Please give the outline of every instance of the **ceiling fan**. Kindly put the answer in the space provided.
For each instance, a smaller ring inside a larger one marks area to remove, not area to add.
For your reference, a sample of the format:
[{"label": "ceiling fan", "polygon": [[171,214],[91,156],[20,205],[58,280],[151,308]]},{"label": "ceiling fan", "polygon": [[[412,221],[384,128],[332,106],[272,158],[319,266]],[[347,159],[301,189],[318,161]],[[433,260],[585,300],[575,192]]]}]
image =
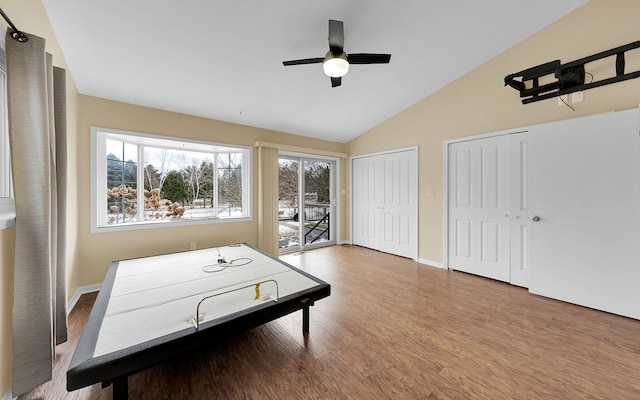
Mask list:
[{"label": "ceiling fan", "polygon": [[287,61],[282,62],[284,66],[323,63],[323,70],[331,79],[332,87],[336,87],[341,85],[341,79],[348,71],[350,64],[378,64],[389,63],[391,54],[362,53],[348,54],[344,51],[344,34],[343,21],[333,20],[329,19],[329,50],[324,57],[303,59]]}]

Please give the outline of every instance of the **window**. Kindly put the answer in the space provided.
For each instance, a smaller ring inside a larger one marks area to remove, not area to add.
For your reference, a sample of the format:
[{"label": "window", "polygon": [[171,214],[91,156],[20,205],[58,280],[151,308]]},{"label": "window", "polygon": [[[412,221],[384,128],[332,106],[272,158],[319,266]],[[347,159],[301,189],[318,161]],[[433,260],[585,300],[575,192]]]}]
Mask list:
[{"label": "window", "polygon": [[0,230],[15,225],[15,209],[12,190],[12,183],[8,128],[8,117],[7,102],[5,58],[4,47],[4,39],[0,44]]},{"label": "window", "polygon": [[169,223],[178,224],[245,220],[251,218],[250,205],[250,194],[251,148],[152,135],[93,127],[91,131],[93,168],[92,175],[92,231],[162,226]]}]

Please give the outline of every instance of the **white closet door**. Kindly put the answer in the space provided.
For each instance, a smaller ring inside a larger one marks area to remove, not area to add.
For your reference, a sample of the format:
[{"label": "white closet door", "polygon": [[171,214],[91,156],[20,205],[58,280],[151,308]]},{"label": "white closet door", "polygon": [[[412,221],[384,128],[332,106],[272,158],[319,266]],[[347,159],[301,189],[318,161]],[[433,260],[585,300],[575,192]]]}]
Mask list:
[{"label": "white closet door", "polygon": [[377,171],[377,160],[373,157],[355,158],[352,163],[352,182],[353,188],[352,211],[353,218],[352,229],[352,233],[354,244],[372,248],[377,248],[380,241],[381,229],[379,206],[380,200],[380,183],[376,181]]},{"label": "white closet door", "polygon": [[416,259],[417,254],[417,150],[407,150],[352,159],[352,174],[353,200],[352,204],[353,226],[353,243],[393,254]]},{"label": "white closet door", "polygon": [[517,286],[528,287],[529,283],[529,250],[530,222],[528,210],[528,132],[523,132],[509,135],[510,145],[510,166],[509,170],[510,178],[510,210],[509,214],[510,222],[510,283]]},{"label": "white closet door", "polygon": [[508,282],[510,278],[510,257],[509,248],[510,238],[509,197],[509,160],[510,148],[509,135],[492,137],[449,144],[448,164],[448,228],[449,266],[454,269]]},{"label": "white closet door", "polygon": [[415,250],[416,246],[415,233],[417,225],[416,210],[417,187],[415,174],[417,161],[415,151],[404,151],[383,156],[379,164],[382,169],[379,180],[382,184],[381,221],[382,226],[379,249],[385,252],[396,254],[411,258],[418,258]]},{"label": "white closet door", "polygon": [[530,251],[530,292],[634,318],[640,318],[640,165],[639,111],[632,110],[552,123],[532,128],[529,138],[530,155],[529,182],[529,215],[539,217],[539,222],[531,222]]}]

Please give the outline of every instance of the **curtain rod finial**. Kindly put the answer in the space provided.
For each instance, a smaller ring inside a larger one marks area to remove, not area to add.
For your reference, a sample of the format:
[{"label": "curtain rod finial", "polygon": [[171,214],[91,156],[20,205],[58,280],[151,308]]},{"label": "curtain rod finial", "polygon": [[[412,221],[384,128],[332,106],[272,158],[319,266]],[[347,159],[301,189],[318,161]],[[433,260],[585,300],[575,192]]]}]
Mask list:
[{"label": "curtain rod finial", "polygon": [[19,42],[23,43],[28,41],[28,37],[22,32],[18,30],[14,24],[13,24],[4,11],[0,8],[0,16],[6,21],[9,26],[11,37],[15,40]]},{"label": "curtain rod finial", "polygon": [[28,41],[28,37],[22,32],[17,30],[12,30],[10,34],[13,39],[19,42],[23,43]]}]

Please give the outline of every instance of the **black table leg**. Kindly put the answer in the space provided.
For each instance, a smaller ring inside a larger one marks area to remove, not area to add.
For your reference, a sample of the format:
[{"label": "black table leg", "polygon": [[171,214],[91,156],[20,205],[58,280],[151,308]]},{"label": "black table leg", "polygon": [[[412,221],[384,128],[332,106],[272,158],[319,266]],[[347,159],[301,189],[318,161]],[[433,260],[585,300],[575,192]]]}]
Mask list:
[{"label": "black table leg", "polygon": [[128,400],[128,376],[116,378],[113,382],[113,400]]},{"label": "black table leg", "polygon": [[305,334],[309,333],[309,312],[310,306],[307,304],[302,307],[303,317],[303,333]]}]

